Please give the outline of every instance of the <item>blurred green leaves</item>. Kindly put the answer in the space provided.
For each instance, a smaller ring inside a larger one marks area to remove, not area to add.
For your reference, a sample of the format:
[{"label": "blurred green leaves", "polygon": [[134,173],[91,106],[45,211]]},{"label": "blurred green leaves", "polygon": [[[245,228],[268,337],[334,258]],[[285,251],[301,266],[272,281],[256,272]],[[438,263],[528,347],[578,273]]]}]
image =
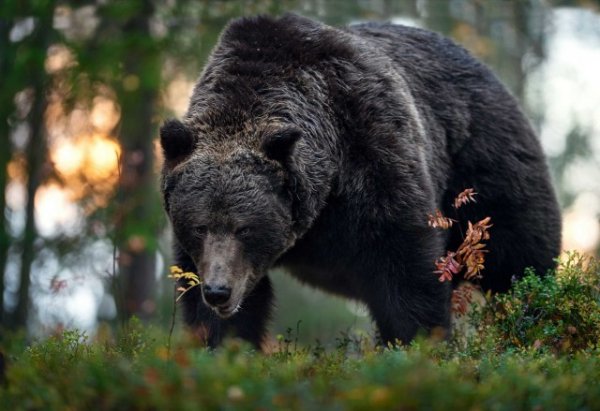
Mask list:
[{"label": "blurred green leaves", "polygon": [[[543,279],[530,275],[517,282],[513,292],[496,298],[472,318],[479,330],[463,345],[457,341],[435,342],[419,339],[409,347],[376,348],[368,340],[343,337],[338,347],[325,349],[320,345],[296,345],[293,336],[282,336],[274,354],[261,355],[237,340],[227,340],[223,347],[215,351],[200,348],[191,336],[179,334],[170,351],[166,349],[167,332],[132,321],[124,334],[114,337],[106,327],[93,341],[75,331],[59,333],[24,350],[20,337],[8,339],[4,346],[8,364],[6,385],[0,388],[0,409],[241,409],[429,409],[436,410],[459,409],[555,409],[560,410],[595,409],[600,402],[600,348],[598,344],[600,270],[598,264],[572,254],[562,262],[557,273]],[[577,333],[569,328],[573,322]]]}]

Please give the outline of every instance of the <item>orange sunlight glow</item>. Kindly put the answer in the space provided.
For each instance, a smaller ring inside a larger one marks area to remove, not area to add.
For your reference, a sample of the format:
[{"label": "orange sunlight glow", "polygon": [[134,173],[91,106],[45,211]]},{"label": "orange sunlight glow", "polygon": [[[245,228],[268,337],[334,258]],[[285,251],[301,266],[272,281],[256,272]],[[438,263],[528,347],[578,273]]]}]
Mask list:
[{"label": "orange sunlight glow", "polygon": [[591,193],[583,193],[578,195],[573,205],[568,209],[563,212],[563,242],[562,246],[563,250],[576,250],[585,253],[594,253],[600,240],[600,223],[597,216],[600,208],[600,202],[597,196]]},{"label": "orange sunlight glow", "polygon": [[64,138],[55,140],[50,155],[56,170],[64,184],[64,189],[68,191],[72,200],[81,200],[87,197],[91,197],[92,202],[86,205],[87,211],[92,211],[96,208],[105,206],[118,181],[118,171],[121,148],[117,141],[110,136],[98,133],[82,135],[74,139]]},{"label": "orange sunlight glow", "polygon": [[174,78],[167,86],[163,95],[163,99],[165,106],[171,109],[178,118],[185,114],[195,84],[194,80],[187,79],[182,74]]},{"label": "orange sunlight glow", "polygon": [[55,44],[50,46],[48,50],[48,54],[45,61],[45,69],[47,73],[51,74],[55,74],[60,71],[73,65],[74,63],[74,58],[73,54],[69,48],[62,44]]},{"label": "orange sunlight glow", "polygon": [[90,116],[91,125],[99,132],[110,133],[118,123],[120,116],[119,110],[117,104],[111,99],[101,96],[96,96],[93,101],[93,107]]},{"label": "orange sunlight glow", "polygon": [[56,183],[50,183],[41,187],[37,190],[35,198],[36,224],[39,233],[44,236],[52,236],[59,232],[71,231],[75,229],[80,221],[80,214],[75,203],[72,202],[66,190]]},{"label": "orange sunlight glow", "polygon": [[[111,90],[106,87],[98,87],[98,93],[89,105],[77,103],[73,109],[66,112],[62,95],[57,93],[48,108],[46,115],[46,122],[49,135],[49,155],[58,179],[48,182],[47,186],[56,183],[73,204],[78,202],[86,214],[100,208],[106,206],[118,182],[119,174],[119,160],[121,153],[121,148],[117,140],[112,134],[120,119],[120,109]],[[64,46],[58,45],[52,47],[46,60],[47,69],[51,71],[59,70],[70,64],[70,51]],[[60,215],[46,217],[59,221]]]},{"label": "orange sunlight glow", "polygon": [[161,144],[159,138],[155,138],[154,140],[153,138],[153,151],[154,159],[153,168],[155,173],[160,173],[164,160],[164,158]]}]

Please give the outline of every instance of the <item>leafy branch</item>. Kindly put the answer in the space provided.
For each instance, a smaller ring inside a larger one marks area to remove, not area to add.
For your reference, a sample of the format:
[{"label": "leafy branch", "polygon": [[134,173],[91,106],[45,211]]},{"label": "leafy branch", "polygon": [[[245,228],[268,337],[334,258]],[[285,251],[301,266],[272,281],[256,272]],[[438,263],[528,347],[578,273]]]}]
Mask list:
[{"label": "leafy branch", "polygon": [[[445,256],[439,257],[435,264],[436,269],[434,273],[439,275],[439,282],[450,281],[457,275],[462,274],[464,279],[468,281],[481,279],[481,273],[485,266],[485,256],[488,251],[484,242],[490,239],[489,231],[492,226],[490,216],[475,223],[468,221],[468,227],[466,233],[463,237],[463,241],[456,251],[447,251]],[[452,309],[459,314],[464,314],[472,298],[472,293],[474,286],[460,288],[453,291],[452,302]],[[434,214],[428,214],[428,225],[433,228],[448,230],[459,221],[444,216],[440,210],[436,210]],[[477,194],[473,188],[467,188],[454,199],[453,206],[455,210],[467,204],[476,202],[475,198]]]}]

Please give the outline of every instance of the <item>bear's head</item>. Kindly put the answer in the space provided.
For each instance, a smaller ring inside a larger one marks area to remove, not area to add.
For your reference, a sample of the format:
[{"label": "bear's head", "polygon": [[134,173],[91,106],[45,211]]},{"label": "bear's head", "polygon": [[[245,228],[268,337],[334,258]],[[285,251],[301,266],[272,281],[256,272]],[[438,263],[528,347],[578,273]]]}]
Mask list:
[{"label": "bear's head", "polygon": [[174,240],[193,262],[199,274],[203,279],[202,294],[205,303],[223,318],[229,317],[239,309],[246,297],[280,255],[293,245],[295,238],[291,196],[286,165],[300,134],[294,127],[278,127],[262,134],[255,149],[202,135],[176,120],[169,120],[161,128],[161,142],[165,158],[162,187],[165,208],[173,226]]}]

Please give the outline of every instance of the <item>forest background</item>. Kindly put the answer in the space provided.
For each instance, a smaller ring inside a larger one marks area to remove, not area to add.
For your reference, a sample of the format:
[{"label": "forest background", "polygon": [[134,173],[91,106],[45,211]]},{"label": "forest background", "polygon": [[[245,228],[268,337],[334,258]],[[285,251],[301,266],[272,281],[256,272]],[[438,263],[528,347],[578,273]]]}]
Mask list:
[{"label": "forest background", "polygon": [[[194,83],[223,27],[232,18],[262,13],[279,14],[290,10],[336,26],[371,20],[385,20],[428,28],[449,36],[490,65],[523,105],[540,136],[557,187],[564,216],[563,248],[598,256],[600,231],[600,86],[600,2],[589,0],[403,0],[351,1],[298,0],[204,1],[98,0],[94,1],[4,0],[0,3],[0,226],[0,315],[3,330],[25,329],[35,338],[73,327],[93,335],[100,325],[118,325],[133,316],[168,327],[173,307],[173,283],[167,277],[170,258],[169,231],[157,186],[161,159],[157,129],[165,118],[183,115]],[[331,340],[342,331],[371,328],[364,307],[302,287],[281,273],[273,273],[279,304],[273,327],[274,336],[300,324],[299,338],[304,341]]]}]

